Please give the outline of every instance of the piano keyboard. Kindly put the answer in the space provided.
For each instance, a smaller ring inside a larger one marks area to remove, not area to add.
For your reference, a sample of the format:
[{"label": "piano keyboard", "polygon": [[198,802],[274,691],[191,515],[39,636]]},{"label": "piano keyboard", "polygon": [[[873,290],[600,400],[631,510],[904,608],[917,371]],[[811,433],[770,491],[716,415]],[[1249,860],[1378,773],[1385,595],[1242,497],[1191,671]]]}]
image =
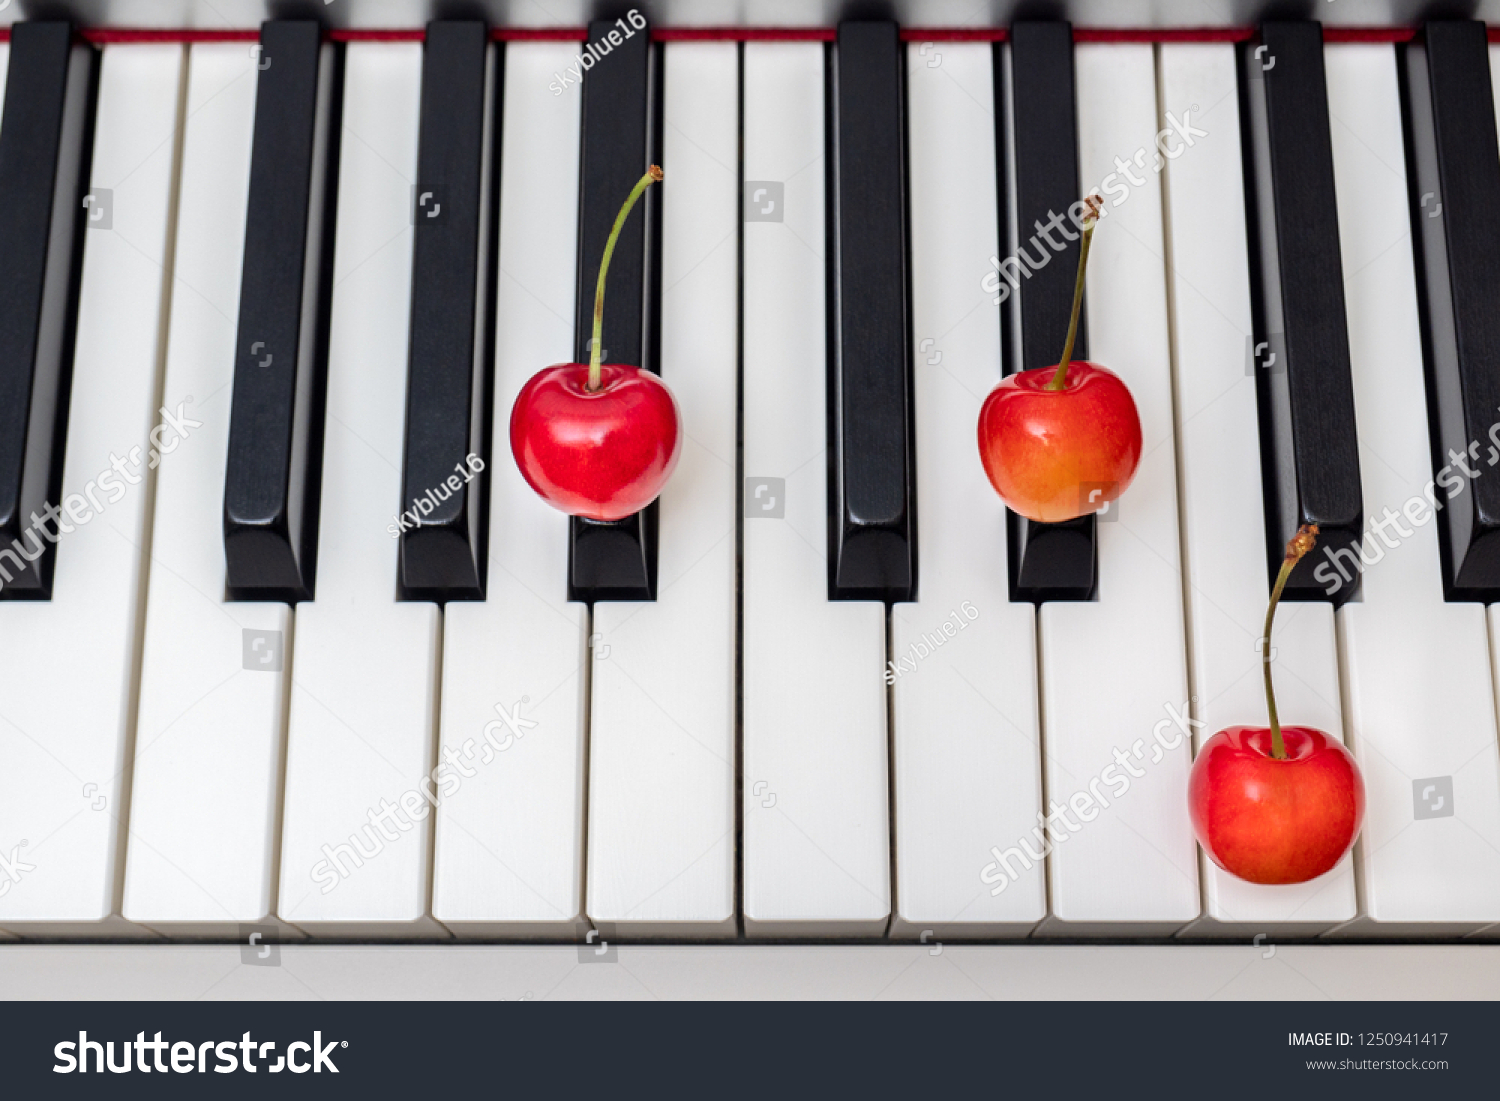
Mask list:
[{"label": "piano keyboard", "polygon": [[[1494,480],[1482,477],[1500,409],[1492,343],[1500,88],[1483,24],[1440,24],[1408,43],[1325,41],[1317,23],[1267,24],[1252,41],[1076,41],[1065,23],[1017,24],[1002,41],[908,41],[894,24],[844,24],[830,40],[656,41],[627,21],[591,25],[588,73],[579,41],[494,41],[481,23],[432,23],[424,40],[328,42],[315,24],[283,20],[248,41],[78,43],[63,24],[17,23],[0,47],[0,252],[10,278],[0,317],[0,939],[236,940],[251,925],[282,941],[896,940],[1321,938],[1493,939],[1500,930],[1500,747],[1496,746]],[[1312,884],[1253,887],[1217,869],[1195,846],[1185,796],[1194,745],[1221,726],[1263,720],[1258,640],[1276,548],[1307,519],[1333,533],[1296,577],[1272,652],[1283,715],[1345,738],[1368,783],[1367,823],[1353,854]],[[511,402],[536,369],[588,355],[589,288],[621,188],[655,160],[666,170],[615,254],[604,358],[658,369],[679,399],[687,438],[675,476],[647,512],[609,525],[568,519],[527,488],[505,446]],[[1129,383],[1146,442],[1137,480],[1109,511],[1061,526],[1008,518],[984,476],[973,440],[979,403],[1005,372],[1056,361],[1076,257],[1062,215],[1091,189],[1104,195],[1079,347]]]}]

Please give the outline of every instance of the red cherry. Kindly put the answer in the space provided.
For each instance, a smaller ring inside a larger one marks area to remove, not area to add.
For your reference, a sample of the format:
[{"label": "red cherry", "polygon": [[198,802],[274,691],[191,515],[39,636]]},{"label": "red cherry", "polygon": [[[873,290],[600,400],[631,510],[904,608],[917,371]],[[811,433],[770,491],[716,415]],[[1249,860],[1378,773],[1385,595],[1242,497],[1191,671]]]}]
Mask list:
[{"label": "red cherry", "polygon": [[566,513],[598,520],[618,520],[641,510],[658,496],[676,464],[681,448],[680,418],[676,402],[669,388],[654,374],[634,366],[601,364],[601,386],[592,392],[587,389],[589,364],[567,363],[542,369],[523,386],[513,407],[510,426],[511,447],[518,466],[529,485],[550,504]]},{"label": "red cherry", "polygon": [[1288,884],[1306,882],[1330,871],[1351,848],[1362,824],[1365,802],[1364,784],[1354,757],[1336,740],[1316,728],[1280,725],[1274,694],[1271,640],[1275,615],[1291,570],[1315,546],[1318,525],[1302,525],[1289,542],[1269,600],[1261,648],[1269,727],[1233,726],[1219,732],[1203,744],[1191,770],[1188,795],[1190,815],[1198,840],[1216,864],[1240,878],[1256,884]]},{"label": "red cherry", "polygon": [[1269,727],[1231,726],[1206,741],[1193,764],[1189,788],[1190,815],[1197,838],[1216,864],[1240,878],[1256,884],[1291,884],[1309,881],[1331,870],[1351,848],[1361,826],[1365,805],[1365,786],[1354,758],[1344,746],[1320,729],[1298,726],[1282,726],[1286,758],[1274,758]]},{"label": "red cherry", "polygon": [[634,366],[600,364],[606,278],[614,246],[633,206],[648,187],[664,178],[661,167],[653,164],[635,184],[619,211],[603,251],[595,290],[591,363],[558,364],[537,372],[520,391],[512,410],[510,433],[513,456],[525,480],[544,500],[566,513],[602,521],[619,520],[641,510],[658,496],[676,464],[681,448],[680,416],[673,394],[657,376]]},{"label": "red cherry", "polygon": [[977,425],[981,459],[992,486],[1011,509],[1035,521],[1057,522],[1094,512],[1123,493],[1135,476],[1142,452],[1142,434],[1137,409],[1128,388],[1114,373],[1100,365],[1080,360],[1069,363],[1063,387],[1055,390],[1047,388],[1057,372],[1056,366],[1020,372],[1004,379],[987,395]]}]

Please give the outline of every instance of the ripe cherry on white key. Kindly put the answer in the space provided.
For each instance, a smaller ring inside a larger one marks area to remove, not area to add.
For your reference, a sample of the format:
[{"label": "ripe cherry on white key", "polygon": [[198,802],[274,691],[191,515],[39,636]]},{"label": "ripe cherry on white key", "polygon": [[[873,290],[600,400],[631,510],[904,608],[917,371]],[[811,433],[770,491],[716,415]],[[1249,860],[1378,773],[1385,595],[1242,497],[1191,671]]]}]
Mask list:
[{"label": "ripe cherry on white key", "polygon": [[[1193,145],[1179,144],[1165,166],[1173,324],[1186,614],[1197,746],[1222,727],[1262,714],[1261,635],[1270,579],[1266,568],[1267,522],[1261,464],[1257,376],[1276,365],[1252,359],[1259,370],[1247,374],[1247,334],[1254,332],[1235,46],[1217,43],[1164,44],[1158,52],[1162,105],[1167,117],[1194,121]],[[1356,897],[1352,858],[1309,884],[1270,886],[1247,883],[1205,858],[1199,860],[1205,913],[1178,936],[1317,935],[1356,916]],[[1278,613],[1277,642],[1269,654],[1279,670],[1276,689],[1285,713],[1337,736],[1344,734],[1333,605],[1320,599],[1284,605]]]},{"label": "ripe cherry on white key", "polygon": [[1218,732],[1204,743],[1194,764],[1189,785],[1190,808],[1199,842],[1218,865],[1243,879],[1259,884],[1292,884],[1308,882],[1330,871],[1352,847],[1363,820],[1365,797],[1363,781],[1353,757],[1338,741],[1316,727],[1281,726],[1276,708],[1272,674],[1272,628],[1275,612],[1292,569],[1314,547],[1317,526],[1305,524],[1290,542],[1272,593],[1261,643],[1269,728],[1236,726]]}]

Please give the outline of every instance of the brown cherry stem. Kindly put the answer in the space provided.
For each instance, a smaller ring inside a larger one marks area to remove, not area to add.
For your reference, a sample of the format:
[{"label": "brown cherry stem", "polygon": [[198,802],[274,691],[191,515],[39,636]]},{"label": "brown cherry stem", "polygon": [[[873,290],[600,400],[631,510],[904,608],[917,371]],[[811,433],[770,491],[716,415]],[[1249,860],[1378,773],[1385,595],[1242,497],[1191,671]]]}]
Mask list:
[{"label": "brown cherry stem", "polygon": [[1093,231],[1097,224],[1100,210],[1100,199],[1093,195],[1088,195],[1083,200],[1088,212],[1081,225],[1082,239],[1069,325],[1061,359],[1054,375],[1045,388],[1052,391],[1059,391],[1065,388],[1067,369],[1071,361],[1075,345],[1085,283],[1085,273]]},{"label": "brown cherry stem", "polygon": [[640,197],[651,184],[662,180],[664,176],[663,170],[657,165],[651,165],[648,170],[633,187],[618,214],[606,243],[599,270],[594,304],[592,336],[589,369],[586,387],[587,392],[597,392],[601,385],[601,349],[604,296],[607,272],[618,237],[631,210]]},{"label": "brown cherry stem", "polygon": [[1272,656],[1271,641],[1274,616],[1289,576],[1298,561],[1314,547],[1319,528],[1316,524],[1300,526],[1297,532],[1287,545],[1286,553],[1271,594],[1261,645],[1263,660],[1264,679],[1272,740],[1272,758],[1280,760],[1286,759],[1287,755],[1276,706],[1272,678]]}]

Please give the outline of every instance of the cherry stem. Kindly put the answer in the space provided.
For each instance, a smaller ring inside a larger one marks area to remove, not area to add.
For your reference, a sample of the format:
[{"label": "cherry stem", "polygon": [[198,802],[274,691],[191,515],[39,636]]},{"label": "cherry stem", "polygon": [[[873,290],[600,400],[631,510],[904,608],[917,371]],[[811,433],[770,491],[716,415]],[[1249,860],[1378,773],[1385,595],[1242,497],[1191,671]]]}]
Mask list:
[{"label": "cherry stem", "polygon": [[587,392],[597,392],[601,385],[601,348],[604,298],[607,272],[618,237],[631,210],[640,197],[651,184],[662,180],[664,175],[660,166],[652,165],[634,186],[619,212],[605,246],[599,271],[593,313],[593,322],[589,369],[586,387]]},{"label": "cherry stem", "polygon": [[1082,224],[1082,239],[1069,325],[1062,357],[1054,375],[1045,388],[1052,391],[1064,390],[1066,382],[1066,372],[1072,358],[1075,345],[1085,283],[1085,273],[1092,235],[1099,217],[1100,201],[1095,195],[1088,195],[1083,201],[1089,211]]},{"label": "cherry stem", "polygon": [[1287,759],[1287,754],[1276,707],[1272,677],[1272,654],[1271,641],[1274,616],[1289,576],[1299,560],[1314,547],[1319,528],[1315,524],[1301,526],[1287,545],[1286,553],[1271,594],[1261,645],[1265,686],[1272,739],[1272,758],[1280,760]]}]

